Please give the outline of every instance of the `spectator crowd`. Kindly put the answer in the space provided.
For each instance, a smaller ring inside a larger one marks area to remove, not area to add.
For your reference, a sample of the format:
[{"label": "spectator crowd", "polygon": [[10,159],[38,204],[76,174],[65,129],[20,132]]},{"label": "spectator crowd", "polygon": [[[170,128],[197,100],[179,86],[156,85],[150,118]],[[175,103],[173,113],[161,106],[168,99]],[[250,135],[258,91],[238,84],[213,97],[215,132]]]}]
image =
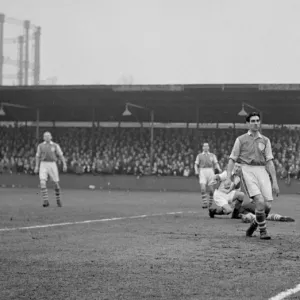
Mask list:
[{"label": "spectator crowd", "polygon": [[[183,176],[187,177],[194,175],[194,162],[197,154],[202,150],[201,144],[207,141],[210,145],[210,151],[217,155],[221,168],[225,169],[235,138],[244,131],[236,130],[232,128],[226,129],[154,129],[153,160],[153,165],[151,169],[150,146],[150,135],[149,128],[96,128],[93,134],[92,128],[53,128],[51,131],[55,142],[59,143],[67,160],[68,172],[79,174],[91,173],[95,175],[100,174],[125,174],[132,175]],[[35,156],[37,144],[35,137],[35,129],[30,127],[0,127],[0,173],[20,173],[33,174],[35,163]],[[265,130],[264,132],[270,139],[273,147],[274,161],[277,173],[280,178],[295,178],[300,180],[300,131],[296,129],[281,129]]]}]

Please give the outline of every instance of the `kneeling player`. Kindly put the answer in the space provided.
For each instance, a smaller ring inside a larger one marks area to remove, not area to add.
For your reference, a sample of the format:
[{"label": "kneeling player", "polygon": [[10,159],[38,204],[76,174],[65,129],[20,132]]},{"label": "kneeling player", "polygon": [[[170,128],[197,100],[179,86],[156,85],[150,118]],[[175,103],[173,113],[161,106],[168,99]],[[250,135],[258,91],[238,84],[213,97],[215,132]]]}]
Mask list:
[{"label": "kneeling player", "polygon": [[216,215],[228,215],[233,212],[233,215],[237,215],[244,198],[244,193],[240,191],[240,185],[241,181],[240,174],[241,170],[240,165],[236,164],[231,178],[232,182],[230,186],[226,186],[225,182],[227,178],[227,171],[224,171],[223,173],[215,175],[214,179],[219,186],[214,192],[213,198],[217,208],[213,208],[209,209],[209,215],[212,219]]},{"label": "kneeling player", "polygon": [[[243,219],[242,220],[242,222],[246,223],[250,223],[254,220],[256,220],[255,213],[255,204],[254,204],[251,202],[245,204],[243,203],[239,210],[239,214],[237,218]],[[283,215],[272,213],[274,214],[270,214],[270,212],[267,208],[265,212],[266,216],[266,219],[270,221],[288,222],[292,222],[296,221],[291,217],[287,216],[281,216]]]}]

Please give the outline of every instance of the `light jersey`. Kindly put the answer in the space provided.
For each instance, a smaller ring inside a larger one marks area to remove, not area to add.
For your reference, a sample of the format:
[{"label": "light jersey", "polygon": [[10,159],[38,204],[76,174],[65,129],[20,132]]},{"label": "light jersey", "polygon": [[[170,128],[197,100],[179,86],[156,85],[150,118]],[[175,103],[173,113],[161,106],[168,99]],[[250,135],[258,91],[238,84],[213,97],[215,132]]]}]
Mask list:
[{"label": "light jersey", "polygon": [[62,156],[63,154],[61,149],[59,145],[51,141],[52,142],[48,143],[44,142],[38,145],[36,156],[41,160],[39,161],[50,162],[55,162],[58,160],[58,156]]},{"label": "light jersey", "polygon": [[208,152],[208,153],[201,152],[203,153],[198,154],[196,158],[195,165],[197,165],[198,168],[214,168],[215,166],[218,162],[216,156],[212,153]]},{"label": "light jersey", "polygon": [[[218,188],[216,189],[221,192],[227,193],[229,192],[231,188],[230,187],[226,188],[225,186],[225,182],[227,178],[227,171],[225,171],[218,175],[220,179],[220,183]],[[241,184],[241,180],[240,176],[236,175],[237,174],[232,173],[231,180],[234,184],[235,186],[236,187],[231,190],[235,190],[239,191],[240,189]]]},{"label": "light jersey", "polygon": [[270,140],[266,137],[259,133],[255,138],[252,134],[250,130],[248,132],[238,137],[236,140],[231,153],[230,158],[236,162],[243,164],[251,165],[256,166],[265,166],[268,161],[274,159],[272,152]]}]

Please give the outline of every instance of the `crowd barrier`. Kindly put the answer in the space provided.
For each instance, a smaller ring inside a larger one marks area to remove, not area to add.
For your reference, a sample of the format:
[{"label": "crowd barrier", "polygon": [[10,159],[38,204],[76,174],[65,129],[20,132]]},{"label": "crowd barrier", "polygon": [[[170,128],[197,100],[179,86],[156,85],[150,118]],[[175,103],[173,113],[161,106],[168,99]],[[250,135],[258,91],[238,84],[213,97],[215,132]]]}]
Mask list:
[{"label": "crowd barrier", "polygon": [[[86,189],[91,188],[97,190],[127,190],[132,191],[136,190],[145,191],[162,191],[195,192],[199,192],[200,188],[196,177],[191,177],[187,178],[183,177],[163,177],[149,176],[139,177],[128,175],[100,175],[96,176],[90,175],[81,175],[61,174],[61,185],[63,189]],[[38,176],[28,175],[23,174],[19,175],[15,174],[2,174],[0,177],[0,187],[5,188],[37,188],[39,184]],[[292,180],[291,184],[287,185],[284,181],[280,180],[279,183],[281,194],[300,194],[300,181]]]}]

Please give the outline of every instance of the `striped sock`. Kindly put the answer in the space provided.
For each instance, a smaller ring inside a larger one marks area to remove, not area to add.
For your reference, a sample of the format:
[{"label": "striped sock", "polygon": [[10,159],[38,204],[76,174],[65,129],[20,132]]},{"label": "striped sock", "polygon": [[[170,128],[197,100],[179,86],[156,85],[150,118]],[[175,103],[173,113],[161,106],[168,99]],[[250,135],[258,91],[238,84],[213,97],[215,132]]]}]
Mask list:
[{"label": "striped sock", "polygon": [[56,186],[55,190],[55,194],[56,200],[57,202],[61,200],[60,197],[60,188],[57,188]]},{"label": "striped sock", "polygon": [[44,202],[48,201],[48,191],[46,187],[42,187],[41,190],[42,201]]},{"label": "striped sock", "polygon": [[266,216],[264,211],[260,211],[256,210],[255,212],[256,216],[256,221],[258,225],[260,232],[262,232],[266,231]]},{"label": "striped sock", "polygon": [[282,217],[281,215],[277,214],[269,214],[267,218],[267,220],[274,221],[280,221]]},{"label": "striped sock", "polygon": [[205,207],[205,209],[208,205],[208,200],[207,197],[208,199],[207,195],[208,197],[207,193],[202,193],[202,207]]},{"label": "striped sock", "polygon": [[213,203],[213,195],[209,195],[209,207],[211,207]]}]

